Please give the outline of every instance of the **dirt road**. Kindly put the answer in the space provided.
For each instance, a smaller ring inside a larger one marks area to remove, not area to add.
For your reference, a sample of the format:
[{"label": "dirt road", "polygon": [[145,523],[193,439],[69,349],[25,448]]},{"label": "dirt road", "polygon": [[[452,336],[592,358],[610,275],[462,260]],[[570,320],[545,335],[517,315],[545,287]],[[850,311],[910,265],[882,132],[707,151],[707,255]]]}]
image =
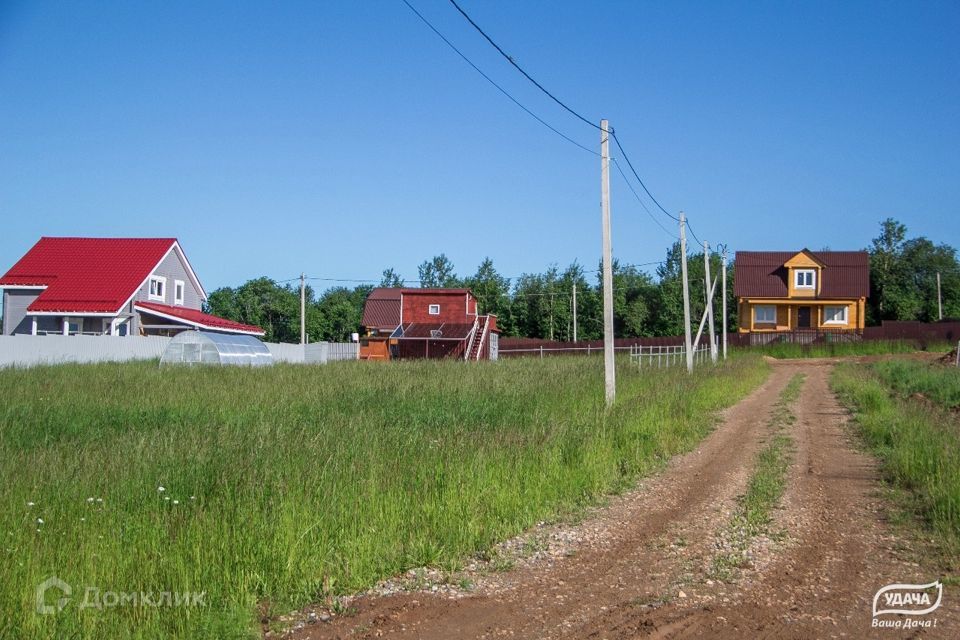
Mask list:
[{"label": "dirt road", "polygon": [[[354,600],[355,614],[309,624],[288,636],[295,639],[364,638],[555,638],[590,639],[707,637],[711,638],[960,637],[960,613],[956,587],[945,587],[942,607],[922,619],[936,620],[937,627],[912,631],[871,628],[874,592],[891,582],[928,583],[939,577],[938,567],[916,564],[916,548],[924,542],[900,539],[886,522],[874,460],[857,449],[844,411],[828,388],[829,362],[779,362],[764,385],[724,414],[722,423],[694,452],[674,459],[666,470],[599,510],[570,531],[555,531],[547,538],[563,550],[503,573],[480,575],[468,594],[413,592]],[[753,470],[755,455],[770,436],[769,418],[782,390],[797,372],[807,376],[793,412],[797,419],[788,429],[794,445],[786,492],[772,528],[786,533],[780,541],[759,539],[748,549],[745,570],[727,583],[710,577],[717,545]]]}]

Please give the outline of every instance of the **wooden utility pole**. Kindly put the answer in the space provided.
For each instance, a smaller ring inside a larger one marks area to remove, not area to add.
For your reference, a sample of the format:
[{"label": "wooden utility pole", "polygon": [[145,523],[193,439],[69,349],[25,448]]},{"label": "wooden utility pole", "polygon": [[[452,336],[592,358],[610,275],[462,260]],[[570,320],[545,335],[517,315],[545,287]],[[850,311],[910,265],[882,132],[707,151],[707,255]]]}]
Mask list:
[{"label": "wooden utility pole", "polygon": [[306,344],[305,301],[305,274],[301,272],[300,283],[300,344]]},{"label": "wooden utility pole", "polygon": [[604,119],[600,122],[601,134],[601,207],[602,211],[603,301],[605,396],[607,406],[612,405],[615,400],[616,391],[614,353],[612,250],[610,196],[609,163],[609,134],[608,121]]},{"label": "wooden utility pole", "polygon": [[940,272],[937,272],[937,287],[938,309],[938,319],[941,320],[943,319],[942,306],[941,283],[941,276]]},{"label": "wooden utility pole", "polygon": [[717,346],[715,338],[714,316],[713,309],[713,289],[711,288],[709,244],[704,240],[703,245],[705,268],[705,290],[709,328],[710,352],[712,361],[717,362]]},{"label": "wooden utility pole", "polygon": [[727,291],[726,287],[727,269],[727,250],[725,245],[721,254],[721,266],[722,272],[721,276],[722,282],[722,356],[725,361],[727,358],[728,339],[727,314]]},{"label": "wooden utility pole", "polygon": [[681,267],[683,298],[684,320],[685,349],[688,372],[692,374],[694,358],[693,360],[691,329],[690,320],[690,310],[689,289],[687,267],[686,236],[686,225],[685,214],[681,211],[679,215]]},{"label": "wooden utility pole", "polygon": [[575,281],[572,286],[572,309],[573,331],[573,342],[576,343],[578,339],[577,334],[577,287]]}]

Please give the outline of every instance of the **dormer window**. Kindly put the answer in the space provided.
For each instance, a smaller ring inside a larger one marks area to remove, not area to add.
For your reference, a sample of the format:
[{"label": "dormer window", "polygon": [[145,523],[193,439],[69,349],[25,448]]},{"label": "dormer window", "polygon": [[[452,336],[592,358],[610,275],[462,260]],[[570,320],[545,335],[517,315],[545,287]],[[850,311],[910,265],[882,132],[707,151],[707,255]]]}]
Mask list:
[{"label": "dormer window", "polygon": [[812,269],[797,269],[795,272],[795,289],[814,289],[816,286],[816,271]]},{"label": "dormer window", "polygon": [[165,302],[165,292],[166,278],[157,276],[151,276],[149,280],[148,298],[154,301]]}]

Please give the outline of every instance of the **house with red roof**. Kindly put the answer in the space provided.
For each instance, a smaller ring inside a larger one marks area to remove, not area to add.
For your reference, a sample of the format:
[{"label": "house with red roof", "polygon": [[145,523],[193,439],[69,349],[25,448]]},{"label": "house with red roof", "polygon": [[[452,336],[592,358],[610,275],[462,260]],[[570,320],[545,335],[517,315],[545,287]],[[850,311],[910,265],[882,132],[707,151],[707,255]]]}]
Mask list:
[{"label": "house with red roof", "polygon": [[496,315],[481,313],[478,301],[469,289],[457,288],[381,288],[372,289],[366,300],[361,323],[364,330],[360,350],[360,359],[423,358],[457,358],[465,360],[497,359],[499,332]]},{"label": "house with red roof", "polygon": [[865,302],[869,294],[869,254],[864,251],[812,251],[804,249],[799,251],[738,251],[735,258],[734,291],[738,304],[740,333],[768,333],[780,331],[856,331],[865,328]]},{"label": "house with red roof", "polygon": [[173,238],[99,238],[43,237],[0,278],[3,297],[2,335],[56,335],[168,336],[191,329],[215,332],[261,336],[266,332],[258,327],[235,322],[202,312],[207,295],[177,240]]}]

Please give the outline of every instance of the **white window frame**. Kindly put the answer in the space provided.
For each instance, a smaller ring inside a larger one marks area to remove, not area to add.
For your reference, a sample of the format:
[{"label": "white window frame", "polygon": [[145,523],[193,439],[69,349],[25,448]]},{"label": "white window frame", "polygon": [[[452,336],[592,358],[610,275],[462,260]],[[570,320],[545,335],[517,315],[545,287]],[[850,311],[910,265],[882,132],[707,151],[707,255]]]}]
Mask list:
[{"label": "white window frame", "polygon": [[[816,289],[816,269],[796,269],[794,272],[794,289]],[[810,275],[810,284],[800,284],[801,277],[808,274]]]},{"label": "white window frame", "polygon": [[428,307],[428,314],[431,315],[440,315],[440,304],[430,304]]},{"label": "white window frame", "polygon": [[[754,324],[776,324],[777,319],[777,314],[776,305],[755,305],[753,308],[753,318]],[[772,310],[772,320],[759,319],[759,310],[765,310],[763,311]]]},{"label": "white window frame", "polygon": [[[844,325],[848,324],[849,312],[849,305],[831,305],[829,306],[825,306],[823,311],[824,315],[824,325]],[[838,319],[828,320],[828,311],[832,309],[835,310],[839,309],[841,312],[842,319]]]},{"label": "white window frame", "polygon": [[180,306],[184,305],[185,295],[185,282],[182,280],[174,280],[174,304]]},{"label": "white window frame", "polygon": [[[152,301],[165,302],[166,286],[167,281],[166,277],[160,276],[150,276],[148,283],[148,299]],[[159,293],[155,293],[155,291],[159,291]],[[155,286],[159,284],[159,287]]]}]

